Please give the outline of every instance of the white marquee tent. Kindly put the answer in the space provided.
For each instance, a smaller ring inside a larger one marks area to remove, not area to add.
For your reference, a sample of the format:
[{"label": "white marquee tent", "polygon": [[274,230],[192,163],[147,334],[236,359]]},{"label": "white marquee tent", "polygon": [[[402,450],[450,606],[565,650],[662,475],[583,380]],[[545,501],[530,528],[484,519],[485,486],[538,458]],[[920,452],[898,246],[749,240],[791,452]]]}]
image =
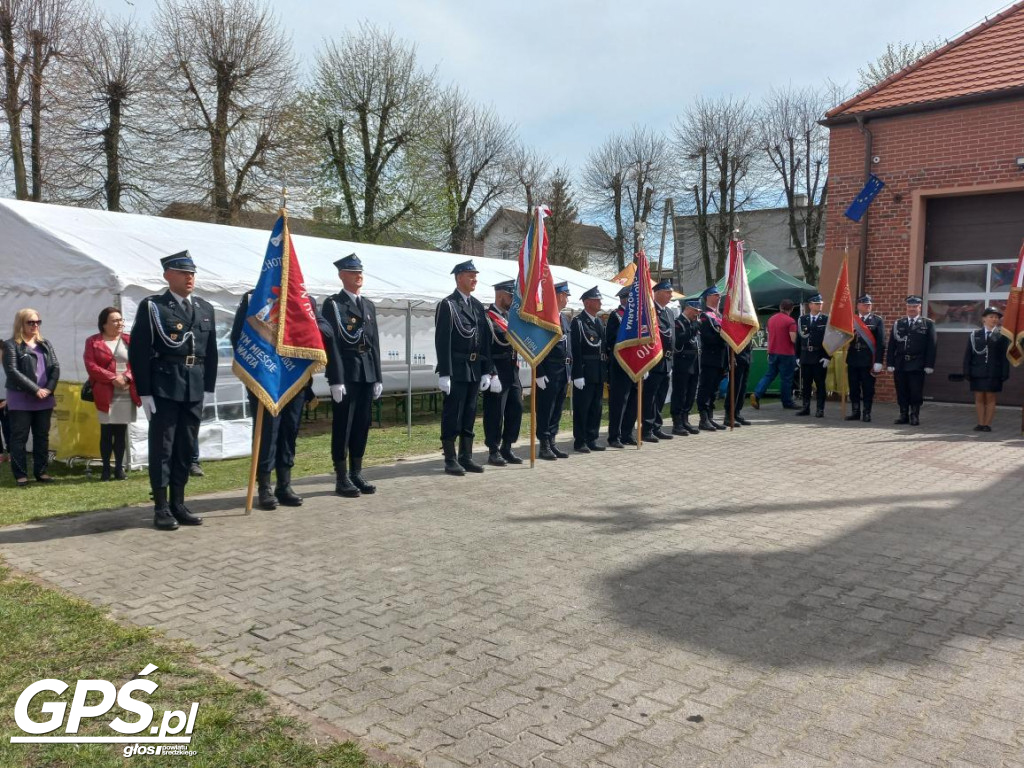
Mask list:
[{"label": "white marquee tent", "polygon": [[[0,338],[7,337],[16,310],[29,306],[41,313],[44,335],[54,343],[61,365],[63,381],[85,381],[82,353],[86,338],[96,332],[98,311],[109,305],[120,306],[130,329],[138,304],[145,296],[165,290],[159,258],[188,249],[198,265],[196,292],[216,306],[221,365],[215,402],[208,403],[200,438],[203,458],[223,458],[248,455],[251,438],[243,387],[230,371],[231,350],[227,337],[240,296],[255,285],[266,249],[269,232],[211,224],[0,199]],[[364,295],[378,303],[381,329],[381,351],[387,392],[433,388],[433,312],[435,304],[454,290],[451,268],[467,256],[299,236],[293,237],[309,292],[321,300],[341,288],[333,261],[353,251],[359,254],[365,266]],[[620,286],[558,265],[552,268],[556,279],[569,281],[573,297],[569,308],[579,309],[579,294],[597,284],[602,292],[606,311],[618,305],[615,295]],[[516,277],[517,262],[473,257],[480,272],[476,296],[487,305],[493,298],[492,284]],[[132,429],[133,464],[146,462],[144,417]]]}]

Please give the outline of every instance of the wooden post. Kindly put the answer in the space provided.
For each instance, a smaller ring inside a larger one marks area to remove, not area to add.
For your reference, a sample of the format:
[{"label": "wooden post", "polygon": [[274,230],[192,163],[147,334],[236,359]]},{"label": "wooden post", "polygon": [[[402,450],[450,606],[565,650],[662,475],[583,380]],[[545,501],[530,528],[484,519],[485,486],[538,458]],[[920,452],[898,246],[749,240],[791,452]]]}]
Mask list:
[{"label": "wooden post", "polygon": [[536,445],[535,441],[536,435],[535,423],[536,421],[536,409],[537,383],[536,371],[535,366],[531,366],[531,391],[530,424],[530,465],[531,469],[535,467],[536,455]]},{"label": "wooden post", "polygon": [[734,394],[735,384],[735,352],[730,347],[729,380],[729,401],[728,405],[729,409],[730,427],[730,431],[734,430],[735,424],[735,398]]},{"label": "wooden post", "polygon": [[643,377],[638,382],[637,405],[637,445],[639,451],[642,446],[643,438]]},{"label": "wooden post", "polygon": [[264,417],[265,407],[262,401],[259,401],[253,437],[253,444],[251,466],[246,499],[245,514],[250,515],[253,507],[253,499],[257,474],[261,439],[262,425]]}]

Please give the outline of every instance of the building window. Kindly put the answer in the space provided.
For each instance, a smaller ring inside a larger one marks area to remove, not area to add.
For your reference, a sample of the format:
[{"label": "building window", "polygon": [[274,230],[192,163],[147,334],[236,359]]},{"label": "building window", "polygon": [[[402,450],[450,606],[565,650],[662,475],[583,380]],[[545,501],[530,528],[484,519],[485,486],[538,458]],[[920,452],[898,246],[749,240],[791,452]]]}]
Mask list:
[{"label": "building window", "polygon": [[960,331],[977,328],[982,324],[981,314],[988,305],[1004,311],[1017,262],[997,261],[963,261],[926,264],[925,283],[926,315],[935,322],[937,331]]},{"label": "building window", "polygon": [[[806,247],[807,243],[807,231],[806,222],[802,223],[797,223],[797,228],[801,238],[800,247]],[[794,250],[798,247],[792,236],[791,230],[789,233],[789,247]],[[788,222],[786,226],[787,231],[789,231]]]},{"label": "building window", "polygon": [[510,231],[510,227],[507,225],[503,225],[502,229],[502,233],[507,235]]},{"label": "building window", "polygon": [[500,253],[500,258],[504,260],[510,260],[515,257],[514,248],[514,244],[510,242],[505,242],[501,244]]}]

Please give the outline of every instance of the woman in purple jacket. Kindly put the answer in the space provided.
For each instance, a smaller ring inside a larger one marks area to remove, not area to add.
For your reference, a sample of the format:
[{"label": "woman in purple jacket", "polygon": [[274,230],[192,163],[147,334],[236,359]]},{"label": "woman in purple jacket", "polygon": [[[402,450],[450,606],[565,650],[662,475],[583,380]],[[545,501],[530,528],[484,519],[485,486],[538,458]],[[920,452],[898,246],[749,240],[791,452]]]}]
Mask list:
[{"label": "woman in purple jacket", "polygon": [[53,479],[47,472],[49,446],[48,441],[51,417],[55,403],[53,392],[59,378],[60,370],[53,347],[41,334],[41,317],[34,309],[26,308],[16,313],[12,337],[4,342],[2,356],[6,382],[6,396],[11,432],[10,454],[12,470],[19,487],[24,488],[28,486],[28,470],[26,448],[30,432],[33,440],[33,472],[37,482],[51,483]]}]

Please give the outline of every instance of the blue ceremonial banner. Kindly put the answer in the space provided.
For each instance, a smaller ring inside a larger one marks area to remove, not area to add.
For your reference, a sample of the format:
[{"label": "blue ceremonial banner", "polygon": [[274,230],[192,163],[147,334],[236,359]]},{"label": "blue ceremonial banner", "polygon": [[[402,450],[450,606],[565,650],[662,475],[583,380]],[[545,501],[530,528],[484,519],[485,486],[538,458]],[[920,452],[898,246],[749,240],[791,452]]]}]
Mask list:
[{"label": "blue ceremonial banner", "polygon": [[518,277],[508,318],[507,332],[510,341],[529,366],[535,367],[562,337],[561,325],[555,292],[553,279],[547,259],[548,241],[544,220],[549,213],[545,206],[537,206],[534,215],[520,251]]},{"label": "blue ceremonial banner", "polygon": [[614,356],[634,382],[640,381],[647,372],[662,359],[664,354],[651,287],[648,261],[643,251],[636,255],[637,266],[627,305],[620,324],[614,349]]},{"label": "blue ceremonial banner", "polygon": [[872,173],[864,187],[845,212],[845,216],[858,223],[866,212],[871,203],[882,189],[884,188],[885,184],[882,180]]},{"label": "blue ceremonial banner", "polygon": [[313,305],[306,291],[303,278],[289,233],[286,216],[282,215],[275,225],[268,244],[260,276],[248,304],[248,310],[237,346],[234,351],[233,371],[274,417],[280,409],[304,388],[310,377],[326,365],[326,356]]}]

